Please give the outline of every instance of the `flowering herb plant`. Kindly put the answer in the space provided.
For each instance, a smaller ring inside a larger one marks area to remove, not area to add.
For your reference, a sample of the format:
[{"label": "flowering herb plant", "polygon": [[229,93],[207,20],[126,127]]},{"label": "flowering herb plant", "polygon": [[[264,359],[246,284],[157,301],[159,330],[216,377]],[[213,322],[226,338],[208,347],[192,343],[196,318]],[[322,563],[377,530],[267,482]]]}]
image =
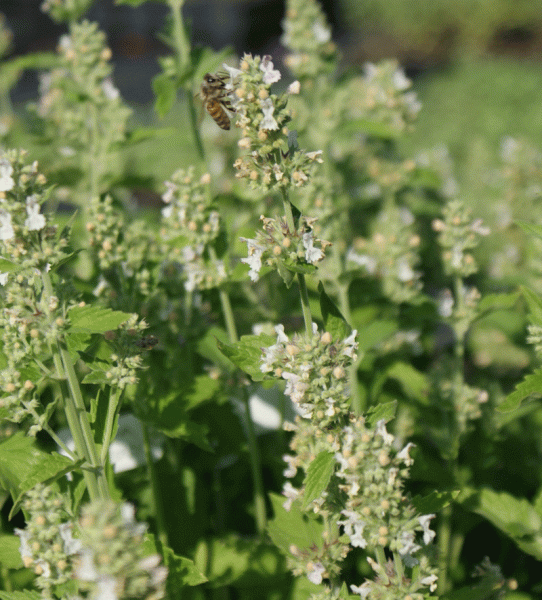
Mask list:
[{"label": "flowering herb plant", "polygon": [[[363,73],[338,76],[338,52],[317,0],[288,0],[283,35],[290,84],[271,56],[233,56],[191,49],[183,21],[182,0],[171,0],[171,50],[154,82],[157,112],[167,114],[180,88],[189,111],[180,129],[190,131],[190,153],[165,180],[152,182],[161,195],[161,209],[138,215],[129,192],[129,156],[136,141],[143,144],[159,134],[159,128],[127,130],[130,114],[111,78],[111,53],[97,25],[82,18],[89,1],[47,0],[42,7],[55,19],[70,22],[54,56],[40,55],[25,65],[43,68],[39,101],[32,108],[51,152],[40,162],[15,144],[18,125],[8,110],[0,148],[0,497],[4,507],[0,545],[0,600],[70,599],[253,598],[405,600],[512,597],[519,583],[526,587],[524,598],[536,598],[530,567],[510,567],[514,560],[542,559],[540,483],[540,431],[538,404],[524,401],[542,390],[541,370],[520,376],[542,349],[542,305],[537,278],[542,226],[525,219],[525,204],[540,196],[536,152],[523,140],[506,140],[496,181],[508,210],[519,196],[524,202],[520,225],[526,257],[521,282],[502,275],[502,254],[479,265],[474,253],[492,232],[460,198],[446,151],[440,148],[405,157],[400,143],[413,128],[421,105],[402,69],[393,61],[367,65]],[[194,102],[199,90],[210,116],[200,126]],[[501,556],[494,554],[490,535],[507,542]],[[480,531],[492,532],[475,544],[480,555],[467,553]],[[508,236],[513,219],[494,223]],[[511,456],[507,443],[526,446]]]}]

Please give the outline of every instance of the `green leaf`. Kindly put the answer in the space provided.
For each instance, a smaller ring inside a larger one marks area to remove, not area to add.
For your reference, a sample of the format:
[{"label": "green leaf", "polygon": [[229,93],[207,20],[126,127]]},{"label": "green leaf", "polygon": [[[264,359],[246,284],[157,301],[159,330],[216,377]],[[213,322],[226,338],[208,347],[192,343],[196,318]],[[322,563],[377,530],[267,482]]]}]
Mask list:
[{"label": "green leaf", "polygon": [[0,564],[7,569],[19,569],[23,567],[22,559],[19,551],[20,545],[20,539],[14,535],[0,534]]},{"label": "green leaf", "polygon": [[527,234],[532,235],[542,240],[542,226],[536,224],[523,221],[520,220],[516,220],[515,223],[517,225]]},{"label": "green leaf", "polygon": [[[207,541],[203,540],[198,544],[195,553],[195,564],[201,570],[205,570],[209,582],[206,587],[219,588],[230,585],[235,585],[236,589],[251,588],[259,590],[271,587],[271,582],[280,581],[284,576],[285,562],[278,549],[267,542],[256,539],[243,538],[233,533],[220,538]],[[241,594],[245,598],[255,598],[260,597],[258,593]]]},{"label": "green leaf", "polygon": [[16,57],[2,62],[2,68],[0,71],[0,92],[7,93],[13,87],[25,69],[48,69],[53,68],[59,64],[59,57],[54,53],[42,52],[44,53],[32,53]]},{"label": "green leaf", "polygon": [[155,111],[160,118],[164,118],[165,115],[169,113],[177,97],[177,93],[178,85],[174,78],[168,73],[162,72],[155,76],[152,81],[152,85],[155,96]]},{"label": "green leaf", "polygon": [[430,383],[425,375],[408,363],[398,361],[392,364],[386,371],[389,378],[394,379],[399,382],[404,393],[410,398],[414,400],[419,401],[425,404],[428,402],[428,396],[430,388]]},{"label": "green leaf", "polygon": [[398,323],[396,321],[388,320],[382,320],[378,319],[365,326],[358,334],[359,345],[358,348],[359,352],[365,352],[387,339],[399,329]]},{"label": "green leaf", "polygon": [[540,367],[531,374],[527,375],[523,381],[518,384],[513,392],[509,394],[502,404],[496,408],[498,412],[508,412],[517,410],[525,399],[532,397],[538,397],[542,396],[542,367]]},{"label": "green leaf", "polygon": [[128,133],[126,138],[125,143],[129,145],[135,145],[142,142],[175,135],[178,132],[172,127],[138,127]]},{"label": "green leaf", "polygon": [[529,308],[532,317],[531,321],[538,324],[542,325],[542,300],[539,295],[534,292],[530,289],[525,286],[520,286],[520,290]]},{"label": "green leaf", "polygon": [[41,600],[42,598],[41,594],[35,591],[31,590],[24,590],[20,591],[14,591],[8,592],[0,591],[0,600]]},{"label": "green leaf", "polygon": [[22,495],[37,484],[57,478],[79,466],[80,463],[74,463],[68,458],[56,453],[51,454],[41,451],[37,446],[35,440],[26,436],[22,433],[17,433],[0,444],[0,485],[11,494],[14,501],[14,505],[11,510],[10,516],[17,512]]},{"label": "green leaf", "polygon": [[496,492],[488,488],[477,491],[469,492],[460,500],[466,508],[484,517],[514,541],[520,549],[542,561],[542,519],[533,506],[525,499],[519,499],[505,492]]},{"label": "green leaf", "polygon": [[14,503],[9,516],[10,518],[17,513],[25,493],[33,488],[39,483],[50,482],[62,476],[79,467],[83,461],[74,462],[69,458],[57,453],[42,453],[39,460],[34,463],[32,467],[21,482],[19,486],[19,493],[17,497],[14,497]]},{"label": "green leaf", "polygon": [[351,332],[351,328],[348,324],[338,308],[325,291],[323,284],[320,282],[318,285],[321,312],[324,324],[325,330],[332,334],[334,340],[336,341],[345,339]]},{"label": "green leaf", "polygon": [[275,338],[265,334],[259,335],[250,335],[242,336],[239,342],[232,344],[226,344],[217,340],[217,346],[222,353],[226,356],[238,367],[250,375],[254,381],[261,381],[265,378],[265,374],[260,371],[260,362],[262,354],[262,348],[275,344]]},{"label": "green leaf", "polygon": [[507,294],[503,293],[495,294],[488,294],[483,296],[478,305],[478,309],[479,313],[482,313],[490,311],[503,310],[508,310],[513,308],[519,299],[520,295],[519,291],[515,291]]},{"label": "green leaf", "polygon": [[148,555],[157,554],[161,554],[163,558],[163,563],[168,569],[167,587],[168,597],[174,598],[179,597],[182,587],[189,586],[195,586],[207,581],[207,579],[195,565],[192,560],[175,554],[172,549],[162,544],[151,534],[146,534],[143,544],[144,550]]},{"label": "green leaf", "polygon": [[95,306],[85,305],[86,306],[72,308],[68,313],[70,321],[70,333],[104,333],[108,331],[116,329],[131,317],[131,314]]},{"label": "green leaf", "polygon": [[301,511],[298,503],[294,502],[287,512],[283,506],[285,500],[284,496],[276,494],[270,494],[269,497],[273,507],[275,518],[268,523],[268,532],[273,543],[286,555],[290,555],[290,547],[292,544],[301,550],[305,548],[315,547],[320,548],[323,543],[323,536],[324,526],[313,513],[305,513]]},{"label": "green leaf", "polygon": [[302,508],[305,509],[312,501],[320,496],[326,489],[334,470],[335,464],[334,453],[327,451],[321,451],[309,465],[305,481],[305,488],[304,499]]},{"label": "green leaf", "polygon": [[0,273],[13,272],[17,272],[15,271],[21,270],[21,266],[18,264],[3,258],[0,258]]},{"label": "green leaf", "polygon": [[377,422],[383,419],[386,423],[390,421],[395,417],[397,406],[397,402],[398,401],[394,400],[389,402],[381,404],[376,405],[370,408],[367,413],[367,423],[370,428],[374,428],[376,426]]},{"label": "green leaf", "polygon": [[435,490],[426,496],[422,497],[418,495],[412,498],[412,503],[418,512],[425,515],[438,512],[453,502],[458,497],[460,490],[452,491],[439,492]]},{"label": "green leaf", "polygon": [[349,119],[345,124],[341,126],[339,132],[344,134],[361,133],[371,136],[383,139],[397,139],[402,134],[398,130],[387,125],[373,120],[360,118],[361,119]]}]

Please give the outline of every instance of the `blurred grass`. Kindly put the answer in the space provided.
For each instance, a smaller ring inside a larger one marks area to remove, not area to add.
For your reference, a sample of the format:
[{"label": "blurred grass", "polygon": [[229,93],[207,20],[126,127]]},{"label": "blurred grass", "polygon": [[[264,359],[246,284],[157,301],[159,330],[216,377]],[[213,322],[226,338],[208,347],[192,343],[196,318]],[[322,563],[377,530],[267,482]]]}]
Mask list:
[{"label": "blurred grass", "polygon": [[445,70],[428,72],[415,81],[414,88],[423,104],[415,131],[404,144],[409,151],[415,153],[421,149],[443,143],[447,145],[455,162],[459,181],[467,184],[472,168],[471,162],[481,151],[496,155],[503,136],[524,136],[537,146],[542,147],[542,64],[534,62],[505,59],[486,59],[475,62],[459,63]]}]

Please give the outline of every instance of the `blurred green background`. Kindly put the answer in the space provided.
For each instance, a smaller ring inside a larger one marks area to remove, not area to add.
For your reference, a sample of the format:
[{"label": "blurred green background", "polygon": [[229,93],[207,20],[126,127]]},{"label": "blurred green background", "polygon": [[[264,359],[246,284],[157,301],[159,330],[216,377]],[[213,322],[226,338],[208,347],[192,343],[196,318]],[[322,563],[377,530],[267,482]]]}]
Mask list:
[{"label": "blurred green background", "polygon": [[[498,156],[499,146],[504,136],[525,136],[535,147],[542,147],[542,63],[542,0],[354,0],[324,0],[322,4],[332,26],[335,40],[341,49],[343,69],[362,69],[363,63],[396,56],[412,80],[423,105],[416,130],[406,142],[405,152],[415,152],[445,143],[454,162],[460,193],[475,204],[486,197],[479,175],[491,169]],[[158,36],[168,10],[161,3],[148,2],[136,8],[115,4],[114,0],[97,0],[88,14],[89,19],[98,21],[107,34],[114,55],[115,81],[123,96],[136,110],[136,119],[145,124],[153,123],[151,79],[158,71],[157,57],[168,52]],[[281,24],[284,13],[284,0],[187,0],[184,11],[190,26],[193,43],[219,49],[229,44],[237,53],[248,52],[272,55],[280,69],[284,50],[280,44]],[[2,0],[0,7],[13,34],[11,57],[37,50],[53,50],[64,28],[54,23],[39,10],[41,0]],[[145,171],[152,172],[158,180],[168,176],[182,155],[182,143],[178,148],[180,155],[168,151],[168,161],[157,157],[162,139],[145,148]],[[12,100],[21,116],[27,102],[37,96],[38,80],[35,73],[25,73],[12,93]],[[183,117],[181,108],[166,119],[165,125],[173,124]]]}]

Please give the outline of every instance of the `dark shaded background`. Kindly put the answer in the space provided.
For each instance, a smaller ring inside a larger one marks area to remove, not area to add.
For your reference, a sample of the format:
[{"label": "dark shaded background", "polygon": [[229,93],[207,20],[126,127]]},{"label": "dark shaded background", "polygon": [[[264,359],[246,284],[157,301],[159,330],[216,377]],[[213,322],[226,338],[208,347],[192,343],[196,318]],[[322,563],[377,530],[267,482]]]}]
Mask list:
[{"label": "dark shaded background", "polygon": [[[85,17],[99,23],[100,27],[107,35],[109,44],[113,52],[115,82],[127,102],[144,103],[152,100],[151,79],[159,70],[156,57],[170,52],[157,35],[163,27],[168,10],[166,5],[156,2],[148,2],[136,8],[126,5],[116,6],[113,0],[97,0]],[[281,24],[284,14],[284,0],[195,0],[185,4],[184,11],[185,21],[190,25],[192,44],[210,47],[217,50],[225,46],[232,46],[237,53],[272,54],[278,64],[283,51],[280,45]],[[35,51],[54,51],[59,37],[67,28],[57,24],[40,10],[41,0],[0,0],[0,7],[14,36],[12,56]],[[37,95],[37,80],[35,74],[26,73],[12,93],[13,102],[27,101]],[[320,0],[332,26],[334,39],[345,38],[345,28],[340,16],[339,4],[331,0]]]}]

